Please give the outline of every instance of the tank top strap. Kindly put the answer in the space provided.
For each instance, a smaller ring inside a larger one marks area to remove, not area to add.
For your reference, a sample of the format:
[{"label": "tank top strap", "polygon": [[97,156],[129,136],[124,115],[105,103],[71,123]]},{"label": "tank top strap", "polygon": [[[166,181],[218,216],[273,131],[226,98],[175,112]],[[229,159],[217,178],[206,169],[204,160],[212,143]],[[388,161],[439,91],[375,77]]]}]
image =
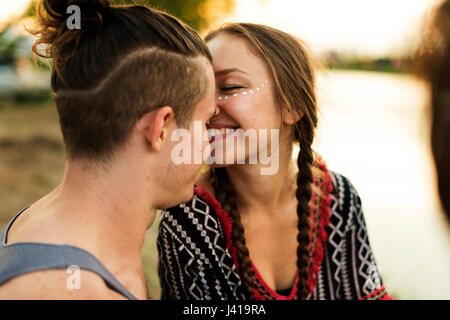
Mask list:
[{"label": "tank top strap", "polygon": [[107,286],[118,293],[131,300],[136,300],[136,298],[105,268],[101,262],[86,250],[76,247],[68,245],[61,245],[32,242],[23,242],[7,245],[6,240],[7,234],[12,224],[17,218],[27,207],[17,214],[0,233],[1,244],[0,247],[0,285],[18,276],[31,272],[52,269],[60,269],[77,268],[92,271],[102,278]]}]

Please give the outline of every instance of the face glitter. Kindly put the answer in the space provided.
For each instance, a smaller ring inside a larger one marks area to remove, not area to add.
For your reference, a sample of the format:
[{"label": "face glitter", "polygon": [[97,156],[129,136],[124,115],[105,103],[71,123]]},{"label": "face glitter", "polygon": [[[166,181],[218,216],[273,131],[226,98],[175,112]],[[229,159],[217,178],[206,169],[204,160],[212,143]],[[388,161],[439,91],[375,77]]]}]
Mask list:
[{"label": "face glitter", "polygon": [[255,94],[261,91],[261,88],[264,88],[267,83],[268,85],[268,81],[266,80],[261,84],[253,90],[244,91],[240,93],[235,93],[230,96],[226,95],[218,96],[217,100],[222,101],[226,100],[229,101],[233,98],[231,97],[236,97],[240,95],[242,95],[246,96],[250,94]]}]

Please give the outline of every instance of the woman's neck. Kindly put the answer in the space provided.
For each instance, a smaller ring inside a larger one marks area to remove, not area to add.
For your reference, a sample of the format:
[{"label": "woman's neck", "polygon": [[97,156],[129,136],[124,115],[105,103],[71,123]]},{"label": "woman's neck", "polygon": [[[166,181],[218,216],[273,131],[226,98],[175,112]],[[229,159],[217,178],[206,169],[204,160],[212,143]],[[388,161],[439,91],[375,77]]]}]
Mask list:
[{"label": "woman's neck", "polygon": [[251,165],[236,165],[226,168],[227,172],[234,187],[239,195],[239,205],[244,211],[262,209],[266,212],[276,212],[273,210],[266,210],[271,209],[279,208],[280,204],[285,203],[295,195],[296,183],[296,175],[298,171],[295,161],[291,157],[292,153],[289,152],[280,157],[280,164],[278,172],[273,175],[261,175],[260,170],[261,164]]}]

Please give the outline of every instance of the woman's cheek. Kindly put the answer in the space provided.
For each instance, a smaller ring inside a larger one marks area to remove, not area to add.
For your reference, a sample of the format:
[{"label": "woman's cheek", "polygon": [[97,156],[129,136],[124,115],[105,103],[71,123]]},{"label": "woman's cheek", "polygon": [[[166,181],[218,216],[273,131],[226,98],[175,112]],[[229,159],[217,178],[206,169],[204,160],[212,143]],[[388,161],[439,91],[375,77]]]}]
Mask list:
[{"label": "woman's cheek", "polygon": [[235,120],[241,127],[242,129],[257,128],[261,128],[260,123],[258,123],[258,119],[261,115],[261,111],[257,103],[248,99],[240,99],[240,101],[235,101],[227,108],[227,112],[231,118]]}]

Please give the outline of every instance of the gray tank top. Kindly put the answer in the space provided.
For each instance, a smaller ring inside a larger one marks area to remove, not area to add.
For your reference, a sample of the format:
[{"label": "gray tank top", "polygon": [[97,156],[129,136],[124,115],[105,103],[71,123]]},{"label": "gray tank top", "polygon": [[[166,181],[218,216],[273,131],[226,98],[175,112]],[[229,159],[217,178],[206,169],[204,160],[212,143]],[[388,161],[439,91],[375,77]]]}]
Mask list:
[{"label": "gray tank top", "polygon": [[94,256],[87,251],[70,245],[61,245],[32,242],[24,242],[6,245],[7,234],[11,226],[18,216],[25,211],[28,207],[17,214],[0,233],[1,244],[0,245],[0,285],[18,276],[35,271],[53,269],[66,269],[71,266],[76,266],[80,268],[94,272],[102,278],[107,286],[118,293],[131,300],[137,300]]}]

